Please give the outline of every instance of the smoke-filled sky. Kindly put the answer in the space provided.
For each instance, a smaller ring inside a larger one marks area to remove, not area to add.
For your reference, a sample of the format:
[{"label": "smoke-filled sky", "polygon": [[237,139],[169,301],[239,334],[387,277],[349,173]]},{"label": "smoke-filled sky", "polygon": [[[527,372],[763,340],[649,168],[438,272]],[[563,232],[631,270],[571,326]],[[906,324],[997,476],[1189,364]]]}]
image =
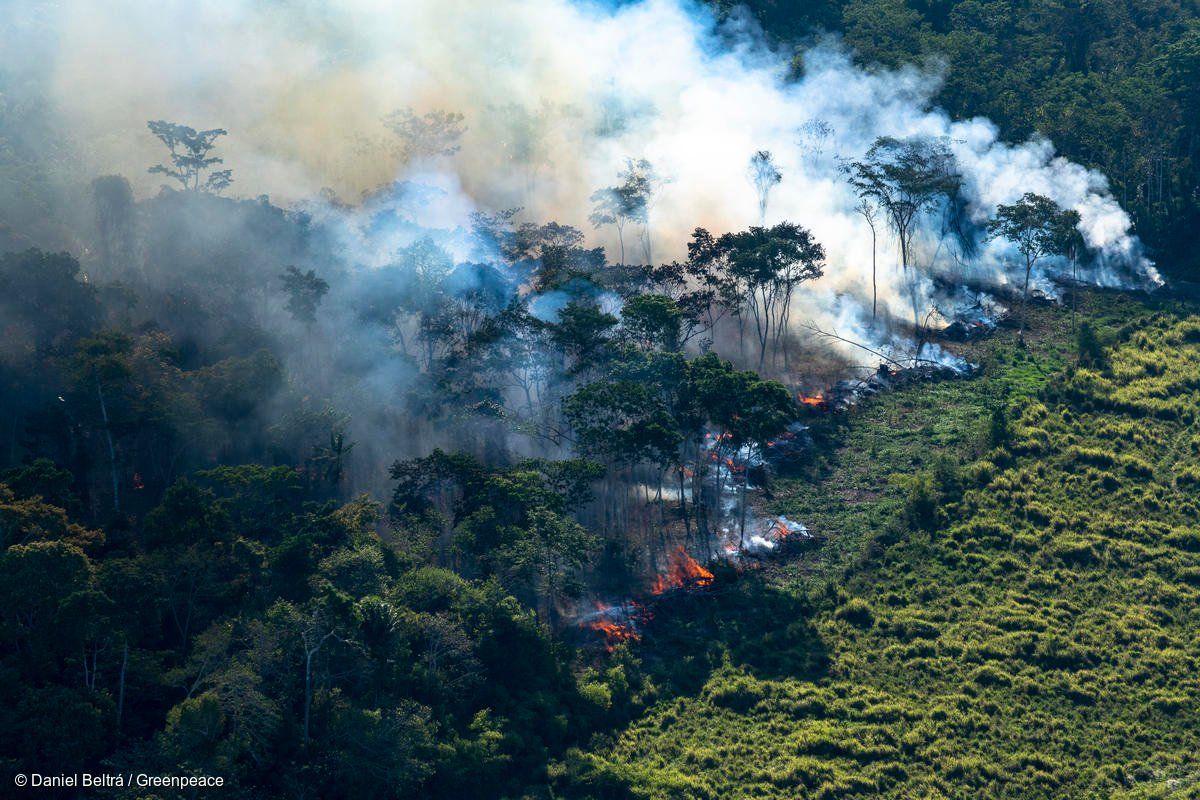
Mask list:
[{"label": "smoke-filled sky", "polygon": [[[69,123],[86,172],[126,174],[143,196],[156,190],[161,178],[145,172],[163,150],[144,127],[148,118],[229,129],[218,150],[234,173],[236,195],[269,194],[275,202],[298,201],[328,186],[347,199],[413,172],[449,191],[447,201],[426,207],[424,223],[444,228],[464,223],[467,211],[523,206],[525,220],[557,220],[589,230],[590,194],[613,182],[627,157],[647,158],[665,181],[649,212],[655,259],[678,258],[693,227],[733,231],[758,222],[757,197],[747,169],[754,151],[770,150],[784,177],[770,197],[767,221],[792,220],[813,230],[830,255],[827,275],[809,296],[815,318],[851,318],[836,297],[860,295],[870,281],[871,238],[838,167],[839,159],[860,157],[877,136],[948,136],[964,179],[970,214],[978,221],[1032,190],[1080,211],[1086,242],[1102,254],[1090,278],[1113,285],[1147,269],[1125,214],[1108,194],[1104,177],[1058,158],[1046,140],[1010,145],[987,119],[952,121],[932,105],[940,77],[913,67],[896,72],[865,71],[833,42],[804,54],[804,79],[788,81],[789,58],[768,49],[749,25],[717,24],[706,11],[680,0],[651,0],[617,5],[550,0],[206,0],[64,0],[55,4],[6,0],[7,35],[0,41],[7,73],[25,75],[50,95],[53,112]],[[461,112],[467,128],[460,153],[431,163],[405,164],[381,118],[404,108]],[[895,242],[880,241],[881,300],[903,305]],[[988,246],[972,269],[986,280],[1005,281],[998,265],[1009,260],[999,244]],[[949,251],[931,238],[921,258],[948,266]],[[603,229],[591,235],[616,257],[614,233]],[[642,251],[631,243],[629,261]]]}]

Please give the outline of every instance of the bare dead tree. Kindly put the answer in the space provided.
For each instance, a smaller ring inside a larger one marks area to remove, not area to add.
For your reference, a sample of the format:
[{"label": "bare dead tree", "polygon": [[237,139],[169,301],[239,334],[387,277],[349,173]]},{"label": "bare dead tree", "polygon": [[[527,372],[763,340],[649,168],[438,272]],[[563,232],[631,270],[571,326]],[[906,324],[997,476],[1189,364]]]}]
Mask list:
[{"label": "bare dead tree", "polygon": [[877,216],[879,207],[867,196],[862,196],[856,210],[863,217],[871,232],[872,248],[872,319],[876,319],[877,314]]}]

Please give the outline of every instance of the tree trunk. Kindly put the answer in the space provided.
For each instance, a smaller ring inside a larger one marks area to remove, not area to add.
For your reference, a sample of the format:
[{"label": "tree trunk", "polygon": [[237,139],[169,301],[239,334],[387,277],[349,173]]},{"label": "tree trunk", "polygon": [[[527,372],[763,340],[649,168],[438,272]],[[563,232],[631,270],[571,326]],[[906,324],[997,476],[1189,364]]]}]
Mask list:
[{"label": "tree trunk", "polygon": [[303,721],[303,740],[306,744],[310,739],[310,722],[311,700],[311,667],[314,650],[309,650],[306,654],[305,677],[305,687]]},{"label": "tree trunk", "polygon": [[547,623],[552,635],[557,629],[558,622],[556,608],[556,599],[557,589],[555,580],[556,576],[551,549],[547,545],[545,556],[545,566],[547,578]]},{"label": "tree trunk", "polygon": [[1026,321],[1026,309],[1027,305],[1029,281],[1033,262],[1027,258],[1020,315],[1018,342],[1024,347],[1024,339],[1023,335]]},{"label": "tree trunk", "polygon": [[1076,255],[1073,251],[1071,256],[1073,280],[1072,293],[1071,333],[1074,334],[1076,327],[1076,319],[1078,292],[1078,284],[1077,261]]},{"label": "tree trunk", "polygon": [[[665,531],[667,523],[665,507],[666,507],[663,491],[665,468],[658,469],[657,484],[657,489],[655,501],[658,505],[659,513],[659,527]],[[653,516],[651,512],[648,516]]]},{"label": "tree trunk", "polygon": [[703,484],[705,465],[702,461],[705,454],[699,440],[697,440],[695,460],[695,471],[691,480],[693,496],[693,505],[697,523],[697,529],[707,551],[711,552],[711,541],[706,501],[704,496],[705,488]]},{"label": "tree trunk", "polygon": [[873,321],[877,316],[877,263],[876,254],[877,250],[875,229],[873,224],[871,225],[872,235],[872,288],[873,294],[872,301],[872,315]]},{"label": "tree trunk", "polygon": [[744,538],[746,518],[746,496],[748,481],[748,465],[749,461],[747,461],[747,465],[743,470],[742,483],[740,495],[740,504],[739,513],[740,517],[739,530],[739,552],[744,550],[745,542]]},{"label": "tree trunk", "polygon": [[690,518],[687,507],[685,492],[684,473],[682,466],[678,468],[679,490],[679,505],[680,513],[685,525],[685,536],[690,543],[692,536]]},{"label": "tree trunk", "polygon": [[776,324],[776,351],[782,351],[784,370],[786,374],[791,374],[789,350],[787,343],[787,338],[790,327],[791,299],[794,293],[795,284],[790,281],[784,295],[784,299],[779,319]]},{"label": "tree trunk", "polygon": [[125,692],[125,682],[129,648],[127,638],[123,645],[122,659],[119,674],[116,716],[116,728],[118,735],[121,730]]},{"label": "tree trunk", "polygon": [[97,378],[96,385],[104,427],[110,459],[110,467],[113,495],[114,512],[119,512],[119,485],[115,455],[115,451],[104,398],[101,385]]}]

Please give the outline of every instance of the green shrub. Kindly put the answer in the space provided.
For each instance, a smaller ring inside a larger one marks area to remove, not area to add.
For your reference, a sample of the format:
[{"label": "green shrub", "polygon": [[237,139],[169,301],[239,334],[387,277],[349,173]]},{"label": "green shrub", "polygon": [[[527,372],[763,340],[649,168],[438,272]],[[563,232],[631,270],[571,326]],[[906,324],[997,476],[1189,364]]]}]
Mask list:
[{"label": "green shrub", "polygon": [[1200,553],[1200,529],[1190,528],[1181,528],[1173,531],[1165,538],[1165,542],[1172,547],[1192,553]]},{"label": "green shrub", "polygon": [[601,683],[580,683],[579,690],[581,697],[602,711],[607,711],[611,709],[612,705],[612,691],[608,685]]},{"label": "green shrub", "polygon": [[1010,686],[1012,682],[1011,676],[1004,670],[993,664],[986,664],[973,671],[970,675],[969,680],[976,685],[984,687],[1003,686]]},{"label": "green shrub", "polygon": [[836,616],[857,627],[868,628],[874,624],[875,618],[871,605],[860,598],[852,598],[837,609]]},{"label": "green shrub", "polygon": [[764,686],[760,681],[745,675],[715,677],[706,689],[707,698],[713,705],[728,709],[743,714],[765,697]]},{"label": "green shrub", "polygon": [[1182,490],[1193,491],[1200,487],[1200,467],[1190,465],[1182,467],[1176,474],[1175,479],[1177,487]]},{"label": "green shrub", "polygon": [[1055,539],[1050,550],[1051,555],[1070,565],[1083,566],[1089,566],[1097,563],[1104,543],[1100,540],[1068,535]]},{"label": "green shrub", "polygon": [[917,530],[932,531],[936,529],[938,518],[938,498],[932,476],[927,473],[922,472],[910,479],[905,506],[905,516],[910,526]]}]

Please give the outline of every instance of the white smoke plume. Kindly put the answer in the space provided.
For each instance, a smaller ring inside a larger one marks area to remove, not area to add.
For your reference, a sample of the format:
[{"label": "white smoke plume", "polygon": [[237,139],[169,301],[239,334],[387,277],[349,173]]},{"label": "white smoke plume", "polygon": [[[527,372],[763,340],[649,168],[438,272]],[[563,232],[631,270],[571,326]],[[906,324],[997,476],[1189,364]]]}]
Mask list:
[{"label": "white smoke plume", "polygon": [[[987,119],[952,120],[935,106],[939,75],[915,67],[892,71],[862,69],[834,41],[803,54],[802,78],[790,80],[788,59],[768,48],[749,24],[718,24],[706,10],[681,0],[651,0],[615,5],[565,0],[283,0],[279,1],[67,0],[54,3],[8,1],[9,33],[0,41],[10,74],[33,75],[57,117],[72,131],[83,173],[123,172],[143,196],[155,192],[160,181],[145,170],[162,156],[144,121],[157,118],[230,130],[218,147],[235,176],[234,193],[300,202],[328,186],[345,199],[397,180],[418,178],[449,190],[436,205],[416,203],[426,225],[449,230],[466,224],[469,211],[524,207],[523,220],[554,220],[581,227],[615,259],[614,233],[587,225],[592,191],[611,184],[628,157],[648,159],[664,181],[649,211],[649,237],[656,260],[679,258],[692,229],[700,225],[718,233],[759,223],[758,199],[746,168],[755,151],[770,150],[783,178],[771,194],[765,221],[791,220],[811,229],[829,254],[826,276],[807,290],[793,319],[828,324],[866,317],[847,311],[846,297],[869,301],[872,240],[838,165],[861,156],[878,136],[947,136],[962,173],[968,216],[977,223],[1032,190],[1080,213],[1082,231],[1094,254],[1080,278],[1108,286],[1158,281],[1103,176],[1058,157],[1044,138],[1010,145]],[[380,120],[390,111],[405,108],[461,112],[466,130],[458,154],[409,164]],[[925,236],[918,261],[924,275],[950,271],[984,284],[1002,285],[1015,279],[1017,257],[1002,243],[985,243],[969,263],[958,263],[936,236]],[[880,304],[911,320],[913,291],[927,303],[934,289],[930,279],[901,276],[896,245],[885,233],[878,250]],[[401,242],[365,237],[348,251],[356,263],[379,263]],[[1034,283],[1052,292],[1042,271]]]}]

